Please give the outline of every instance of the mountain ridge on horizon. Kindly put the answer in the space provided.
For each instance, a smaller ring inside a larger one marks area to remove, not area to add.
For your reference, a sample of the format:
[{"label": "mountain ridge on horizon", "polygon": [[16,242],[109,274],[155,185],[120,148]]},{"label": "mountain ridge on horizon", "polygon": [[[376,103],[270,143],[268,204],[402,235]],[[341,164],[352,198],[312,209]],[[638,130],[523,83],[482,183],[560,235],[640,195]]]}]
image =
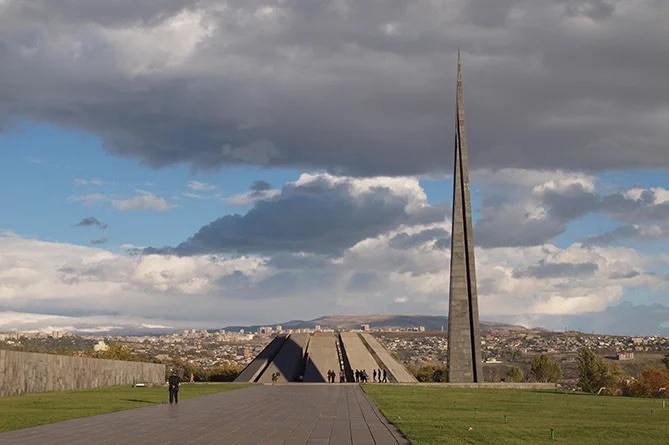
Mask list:
[{"label": "mountain ridge on horizon", "polygon": [[[233,331],[243,329],[250,331],[254,331],[263,326],[276,326],[280,325],[285,329],[313,329],[317,325],[328,328],[351,329],[359,328],[364,324],[369,324],[371,328],[405,328],[423,326],[428,331],[447,330],[448,322],[448,317],[439,315],[403,314],[396,314],[387,313],[383,314],[361,314],[349,315],[345,314],[325,315],[309,320],[292,320],[281,323],[272,323],[252,325],[239,325],[227,326],[223,329]],[[528,330],[528,328],[515,324],[501,322],[481,321],[481,327],[484,332],[494,329],[521,330]]]},{"label": "mountain ridge on horizon", "polygon": [[[484,332],[494,329],[536,330],[560,332],[571,331],[593,334],[623,336],[669,336],[669,307],[659,303],[645,304],[636,304],[625,301],[613,306],[609,306],[604,311],[570,315],[546,315],[529,318],[520,324],[517,317],[507,316],[498,316],[496,321],[481,320],[481,327]],[[322,316],[311,320],[292,320],[282,323],[268,323],[245,326],[241,325],[228,326],[224,329],[234,330],[245,329],[256,329],[261,326],[272,326],[281,325],[286,329],[312,328],[317,324],[329,327],[343,327],[347,328],[358,327],[362,324],[370,324],[370,327],[398,327],[423,326],[428,330],[439,330],[442,324],[447,331],[448,316],[441,316],[414,314],[386,314],[349,315],[343,314]],[[337,320],[341,321],[332,325],[328,324]],[[353,327],[353,322],[359,325]]]},{"label": "mountain ridge on horizon", "polygon": [[[481,321],[483,332],[494,328],[560,332],[575,331],[591,334],[625,336],[660,336],[669,337],[669,307],[660,303],[640,304],[624,301],[615,306],[611,306],[602,311],[574,315],[496,316],[494,321]],[[402,314],[382,313],[380,314],[345,314],[325,315],[310,320],[294,319],[281,323],[233,324],[223,328],[232,331],[243,328],[252,331],[261,326],[274,326],[281,324],[285,329],[312,328],[317,324],[329,327],[359,328],[361,324],[369,324],[373,327],[396,327],[423,326],[428,330],[440,330],[442,325],[447,331],[448,317],[437,315],[424,315],[413,313]],[[160,320],[160,324],[105,322],[101,324],[88,322],[76,323],[68,319],[65,331],[80,335],[114,336],[121,335],[137,336],[146,335],[165,335],[193,328],[213,332],[221,329],[221,324],[217,327],[215,323],[195,323],[191,326],[181,323],[170,325],[169,321]],[[15,326],[7,325],[0,327],[0,332],[49,332],[60,329],[56,324],[45,326],[34,324],[30,326]]]}]

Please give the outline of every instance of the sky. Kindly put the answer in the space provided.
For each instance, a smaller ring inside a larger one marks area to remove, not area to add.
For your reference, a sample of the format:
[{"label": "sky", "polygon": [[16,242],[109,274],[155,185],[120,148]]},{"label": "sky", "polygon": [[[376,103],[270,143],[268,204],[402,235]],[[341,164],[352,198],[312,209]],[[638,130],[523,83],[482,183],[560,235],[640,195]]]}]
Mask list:
[{"label": "sky", "polygon": [[76,329],[90,332],[271,323],[336,314],[399,313],[447,315],[455,77],[458,47],[464,64],[464,92],[469,144],[480,311],[482,319],[559,329],[669,335],[669,88],[669,4],[660,0],[497,0],[364,1],[336,0],[217,1],[211,0],[105,1],[0,0],[0,329]]}]

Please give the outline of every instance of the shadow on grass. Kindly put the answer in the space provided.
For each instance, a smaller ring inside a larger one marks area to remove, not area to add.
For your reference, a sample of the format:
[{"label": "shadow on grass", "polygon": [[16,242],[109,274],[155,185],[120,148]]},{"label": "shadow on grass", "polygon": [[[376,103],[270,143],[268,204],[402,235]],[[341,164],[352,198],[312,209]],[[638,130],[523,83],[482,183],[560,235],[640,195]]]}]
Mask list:
[{"label": "shadow on grass", "polygon": [[118,399],[122,401],[134,402],[152,404],[160,404],[164,402],[158,402],[149,400],[135,399]]}]

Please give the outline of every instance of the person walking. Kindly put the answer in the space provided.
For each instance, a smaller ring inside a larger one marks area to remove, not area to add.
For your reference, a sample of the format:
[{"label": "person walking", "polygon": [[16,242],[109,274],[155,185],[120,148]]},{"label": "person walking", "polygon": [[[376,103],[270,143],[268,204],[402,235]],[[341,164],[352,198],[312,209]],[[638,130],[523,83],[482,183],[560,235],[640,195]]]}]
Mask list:
[{"label": "person walking", "polygon": [[344,372],[341,370],[340,369],[339,376],[339,382],[341,383],[345,383],[345,379]]},{"label": "person walking", "polygon": [[355,382],[358,383],[359,383],[360,379],[360,371],[357,369],[356,368],[354,375],[355,373]]},{"label": "person walking", "polygon": [[383,382],[386,383],[388,382],[387,377],[387,371],[385,368],[383,371]]},{"label": "person walking", "polygon": [[382,373],[381,369],[378,369],[377,376],[378,374],[378,382],[381,383],[382,381]]},{"label": "person walking", "polygon": [[173,370],[172,375],[168,378],[169,394],[169,404],[178,404],[178,396],[180,381],[181,381],[176,370]]},{"label": "person walking", "polygon": [[373,381],[376,382],[377,380],[377,372],[375,368],[373,371]]}]

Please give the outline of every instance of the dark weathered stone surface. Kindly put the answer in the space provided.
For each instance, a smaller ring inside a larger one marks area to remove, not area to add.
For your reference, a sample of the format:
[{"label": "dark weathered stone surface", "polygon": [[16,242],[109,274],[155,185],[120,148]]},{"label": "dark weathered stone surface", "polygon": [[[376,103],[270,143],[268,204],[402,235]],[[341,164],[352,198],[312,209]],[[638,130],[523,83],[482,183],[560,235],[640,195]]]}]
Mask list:
[{"label": "dark weathered stone surface", "polygon": [[278,381],[282,383],[298,381],[299,375],[304,372],[304,357],[309,341],[309,334],[305,333],[298,333],[294,334],[290,334],[278,353],[257,381],[260,383],[272,383],[272,374],[279,373]]},{"label": "dark weathered stone surface", "polygon": [[369,376],[373,376],[373,370],[381,368],[381,367],[375,360],[362,341],[358,333],[352,332],[343,332],[339,335],[344,345],[344,349],[349,365],[353,371],[358,370],[365,370]]},{"label": "dark weathered stone surface", "polygon": [[144,444],[148,445],[189,444],[211,445],[216,444],[334,444],[381,444],[409,444],[378,411],[357,385],[345,384],[316,385],[288,384],[289,385],[260,386],[183,401],[177,406],[163,405],[68,421],[56,424],[0,434],[0,445],[87,445],[91,444],[112,445]]},{"label": "dark weathered stone surface", "polygon": [[[307,333],[297,333],[278,337],[267,346],[243,371],[235,382],[271,383],[271,374],[279,372],[280,376],[278,380],[280,383],[301,381],[297,376],[302,376],[304,382],[311,383],[327,382],[327,370],[333,370],[338,378],[340,371],[344,371],[348,382],[353,381],[353,373],[355,369],[366,370],[371,377],[375,368],[388,370],[390,382],[416,383],[415,377],[400,363],[373,337],[368,334],[360,334],[353,332],[343,332],[339,335],[332,332],[317,332],[313,334]],[[341,344],[337,343],[341,339]]]},{"label": "dark weathered stone surface", "polygon": [[124,384],[142,383],[161,384],[165,382],[165,365],[160,364],[114,360],[108,360],[50,354],[0,350],[0,397],[11,396],[32,392],[39,392],[86,389]]},{"label": "dark weathered stone surface", "polygon": [[334,334],[329,332],[316,332],[310,339],[307,351],[307,358],[304,377],[304,382],[327,382],[327,370],[334,370],[337,374],[340,369],[340,364],[336,344],[336,338]]},{"label": "dark weathered stone surface", "polygon": [[391,381],[399,383],[412,383],[417,382],[416,378],[399,362],[394,358],[386,348],[382,346],[378,340],[370,334],[362,332],[361,337],[372,350],[381,364],[381,368],[385,369],[389,372]]},{"label": "dark weathered stone surface", "polygon": [[256,382],[280,350],[287,338],[285,335],[278,335],[261,352],[252,362],[247,365],[236,379],[237,382]]},{"label": "dark weathered stone surface", "polygon": [[468,165],[468,155],[464,108],[461,64],[458,58],[458,66],[456,102],[454,177],[450,274],[448,342],[448,382],[481,382],[483,376],[481,368],[480,333],[476,279]]}]

